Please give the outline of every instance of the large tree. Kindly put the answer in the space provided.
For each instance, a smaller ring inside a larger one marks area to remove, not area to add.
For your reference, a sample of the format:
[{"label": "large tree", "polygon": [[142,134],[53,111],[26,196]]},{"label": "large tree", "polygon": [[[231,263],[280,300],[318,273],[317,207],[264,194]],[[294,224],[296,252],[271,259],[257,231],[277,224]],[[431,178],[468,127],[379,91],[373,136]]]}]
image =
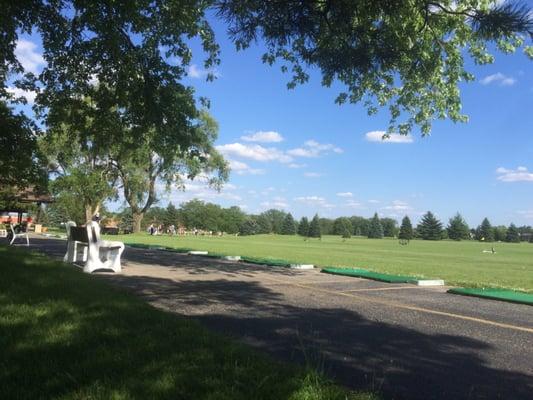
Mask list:
[{"label": "large tree", "polygon": [[462,216],[458,212],[455,216],[450,219],[448,224],[447,229],[448,238],[454,240],[458,241],[468,239],[470,238],[470,229],[468,225]]},{"label": "large tree", "polygon": [[296,233],[296,226],[295,221],[291,213],[287,213],[287,214],[283,222],[281,229],[281,234],[284,235],[295,235]]},{"label": "large tree", "polygon": [[493,228],[488,218],[484,218],[481,224],[477,227],[476,232],[476,239],[481,241],[492,242],[494,241],[494,233]]},{"label": "large tree", "polygon": [[519,243],[520,241],[520,234],[518,229],[512,222],[507,230],[505,242],[515,243]]},{"label": "large tree", "polygon": [[298,235],[306,237],[307,235],[308,237],[309,229],[309,222],[307,218],[308,217],[302,217],[298,225]]},{"label": "large tree", "polygon": [[443,230],[442,224],[429,210],[422,218],[420,222],[417,227],[417,233],[419,237],[425,240],[442,240]]},{"label": "large tree", "polygon": [[[216,122],[205,110],[197,115],[196,121],[191,121],[186,117],[181,123],[182,132],[172,132],[172,136],[162,135],[155,129],[149,130],[142,138],[136,139],[138,143],[131,143],[135,136],[125,137],[123,143],[116,146],[117,150],[112,154],[113,164],[117,171],[122,184],[124,197],[132,210],[134,222],[134,232],[138,232],[144,215],[149,208],[158,201],[158,183],[163,184],[168,191],[171,187],[185,188],[186,181],[200,177],[204,183],[217,189],[228,179],[229,170],[226,163],[222,156],[217,152],[214,146],[218,131],[218,126]],[[188,144],[183,145],[183,137],[187,138]],[[142,148],[138,142],[143,142]]]},{"label": "large tree", "polygon": [[318,214],[316,214],[311,221],[309,226],[308,237],[317,238],[321,238],[321,231],[320,220]]},{"label": "large tree", "polygon": [[398,237],[401,239],[405,240],[409,240],[413,239],[414,235],[412,225],[410,220],[408,216],[405,216],[402,220]]},{"label": "large tree", "polygon": [[4,188],[8,186],[23,188],[29,186],[36,186],[42,188],[46,187],[46,171],[43,164],[42,155],[37,147],[38,131],[36,125],[22,113],[17,113],[3,101],[0,101],[0,187]]},{"label": "large tree", "polygon": [[382,239],[383,237],[383,228],[381,222],[377,213],[376,212],[371,220],[370,218],[367,236],[369,238],[378,239]]},{"label": "large tree", "polygon": [[[262,0],[218,0],[219,13],[228,21],[230,34],[239,49],[247,47],[261,38],[267,48],[262,60],[271,65],[278,61],[282,63],[282,71],[291,71],[290,88],[309,80],[309,70],[315,67],[322,73],[322,85],[331,86],[338,80],[345,88],[336,99],[337,103],[363,103],[370,115],[377,112],[378,107],[388,107],[390,116],[390,131],[397,130],[402,134],[408,133],[414,125],[419,125],[423,134],[430,133],[432,120],[449,118],[453,121],[466,121],[467,117],[461,113],[460,84],[476,79],[464,65],[472,61],[477,64],[493,63],[494,58],[489,52],[487,44],[494,42],[501,51],[508,53],[523,45],[530,45],[533,34],[533,20],[529,7],[516,2],[502,2],[495,0],[411,0],[400,1],[368,0],[327,1],[316,0],[266,1]],[[533,48],[525,46],[524,51],[533,59]]]}]

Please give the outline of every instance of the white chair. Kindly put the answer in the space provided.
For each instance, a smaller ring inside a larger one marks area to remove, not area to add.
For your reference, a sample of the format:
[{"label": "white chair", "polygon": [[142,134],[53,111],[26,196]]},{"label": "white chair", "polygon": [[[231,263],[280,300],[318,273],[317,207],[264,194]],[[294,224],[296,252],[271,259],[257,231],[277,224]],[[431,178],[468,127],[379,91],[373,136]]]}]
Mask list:
[{"label": "white chair", "polygon": [[16,232],[13,224],[9,224],[12,232],[12,238],[10,242],[11,246],[14,242],[16,238],[21,238],[25,237],[26,239],[27,246],[29,246],[29,238],[28,233],[30,226],[30,224],[22,225],[20,227],[21,230],[17,234]]}]

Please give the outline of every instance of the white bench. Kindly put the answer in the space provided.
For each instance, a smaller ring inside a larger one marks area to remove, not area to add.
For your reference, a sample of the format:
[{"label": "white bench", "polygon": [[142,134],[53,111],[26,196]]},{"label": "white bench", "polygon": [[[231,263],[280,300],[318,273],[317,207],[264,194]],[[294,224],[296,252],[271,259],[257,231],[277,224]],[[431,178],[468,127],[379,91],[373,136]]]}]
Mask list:
[{"label": "white bench", "polygon": [[116,273],[121,272],[121,265],[120,261],[121,255],[124,250],[124,243],[116,241],[105,241],[100,238],[100,228],[97,222],[92,221],[85,227],[76,227],[74,222],[69,221],[66,226],[68,235],[67,250],[64,260],[73,263],[77,261],[79,246],[83,247],[83,260],[85,263],[83,270],[84,272],[91,273],[97,270],[111,270]]}]

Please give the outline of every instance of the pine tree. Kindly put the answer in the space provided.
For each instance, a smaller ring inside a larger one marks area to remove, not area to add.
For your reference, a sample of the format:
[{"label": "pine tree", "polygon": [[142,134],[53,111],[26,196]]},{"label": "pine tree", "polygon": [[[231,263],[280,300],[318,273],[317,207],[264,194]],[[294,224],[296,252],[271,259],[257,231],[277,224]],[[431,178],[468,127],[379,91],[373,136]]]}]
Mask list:
[{"label": "pine tree", "polygon": [[163,222],[167,227],[171,225],[175,225],[175,227],[178,223],[179,217],[179,212],[177,208],[170,202],[167,207],[163,216]]},{"label": "pine tree", "polygon": [[462,216],[458,212],[454,217],[450,219],[447,229],[448,236],[450,239],[460,241],[458,240],[468,239],[470,236],[470,230],[467,224]]},{"label": "pine tree", "polygon": [[399,234],[399,239],[407,240],[411,240],[414,236],[413,234],[413,230],[411,222],[408,216],[405,216],[402,221]]},{"label": "pine tree", "polygon": [[421,221],[417,227],[417,231],[420,237],[425,240],[442,240],[442,233],[443,229],[442,224],[429,210],[423,217]]},{"label": "pine tree", "polygon": [[285,217],[281,229],[281,234],[284,235],[295,235],[296,233],[296,227],[295,222],[291,214],[289,212]]},{"label": "pine tree", "polygon": [[368,234],[368,238],[376,238],[380,239],[383,238],[383,228],[377,213],[375,213],[373,218],[370,220]]},{"label": "pine tree", "polygon": [[298,235],[306,237],[307,235],[308,237],[309,229],[309,222],[307,218],[308,217],[302,217],[299,223],[298,230]]},{"label": "pine tree", "polygon": [[344,239],[348,239],[351,238],[351,233],[350,228],[349,230],[347,224],[345,227],[344,225],[344,230],[342,234],[342,238]]},{"label": "pine tree", "polygon": [[518,228],[517,228],[512,222],[507,230],[506,238],[506,242],[515,243],[519,243],[520,241],[520,236]]},{"label": "pine tree", "polygon": [[492,227],[488,219],[486,218],[485,217],[481,224],[476,230],[476,239],[481,241],[492,242],[494,241],[494,232]]},{"label": "pine tree", "polygon": [[319,218],[317,213],[313,218],[310,224],[309,229],[308,235],[309,237],[320,238],[321,234],[320,223]]}]

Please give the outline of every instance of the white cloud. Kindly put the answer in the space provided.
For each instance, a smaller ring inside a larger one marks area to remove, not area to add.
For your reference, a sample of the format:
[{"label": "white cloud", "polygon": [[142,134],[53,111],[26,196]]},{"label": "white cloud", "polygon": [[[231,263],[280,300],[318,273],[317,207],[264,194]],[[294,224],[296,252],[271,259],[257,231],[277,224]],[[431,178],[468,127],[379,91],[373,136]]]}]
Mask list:
[{"label": "white cloud", "polygon": [[340,192],[336,194],[338,197],[342,197],[349,198],[353,197],[353,194],[350,192]]},{"label": "white cloud", "polygon": [[379,200],[371,199],[367,201],[369,202],[367,203],[376,204],[380,203],[380,202]]},{"label": "white cloud", "polygon": [[518,166],[516,170],[508,169],[502,167],[496,168],[497,179],[504,182],[515,182],[524,181],[533,182],[533,172],[529,172],[527,168],[522,166]]},{"label": "white cloud", "polygon": [[287,154],[297,157],[301,157],[314,158],[326,154],[333,152],[338,154],[343,153],[342,149],[332,144],[322,144],[314,140],[309,140],[304,143],[303,147],[295,148],[288,151],[287,150]]},{"label": "white cloud", "polygon": [[287,209],[289,206],[286,202],[282,201],[265,201],[261,203],[260,202],[260,206],[265,209],[278,208]]},{"label": "white cloud", "polygon": [[44,65],[45,61],[41,53],[37,52],[37,44],[25,39],[18,39],[15,50],[15,54],[18,60],[21,64],[26,72],[39,73],[41,69]]},{"label": "white cloud", "polygon": [[365,134],[366,140],[370,142],[389,143],[412,143],[414,138],[410,135],[401,135],[397,133],[390,133],[388,137],[384,138],[387,133],[384,131],[370,131]]},{"label": "white cloud", "polygon": [[190,78],[199,79],[205,78],[210,72],[213,76],[217,77],[219,77],[222,75],[216,69],[208,70],[203,69],[199,67],[195,64],[192,64],[188,67],[187,74]]},{"label": "white cloud", "polygon": [[488,85],[492,83],[498,84],[500,86],[510,86],[514,85],[517,81],[515,78],[509,77],[499,72],[491,75],[489,75],[480,80],[481,85]]},{"label": "white cloud", "polygon": [[303,174],[303,175],[308,178],[316,178],[324,176],[324,174],[323,173],[311,172],[307,172]]},{"label": "white cloud", "polygon": [[13,94],[15,98],[21,97],[25,97],[29,104],[33,104],[35,100],[37,93],[33,91],[25,91],[19,88],[13,87],[9,87],[5,90],[9,93]]},{"label": "white cloud", "polygon": [[348,200],[345,205],[350,208],[363,208],[361,203],[358,202],[354,200]]},{"label": "white cloud", "polygon": [[265,173],[265,169],[256,169],[252,168],[247,164],[246,163],[234,160],[229,160],[229,162],[231,170],[239,175],[247,175],[245,174],[254,175],[260,175]]},{"label": "white cloud", "polygon": [[384,210],[395,211],[408,211],[412,210],[412,208],[408,203],[398,200],[394,200],[391,205],[383,207],[382,209]]},{"label": "white cloud", "polygon": [[517,214],[526,219],[530,219],[533,220],[533,209],[531,210],[525,210],[517,211]]},{"label": "white cloud", "polygon": [[250,159],[263,162],[274,161],[285,163],[291,162],[294,158],[288,156],[278,149],[274,148],[267,148],[260,145],[247,145],[238,142],[229,144],[221,145],[216,147],[221,153],[227,156],[233,156]]},{"label": "white cloud", "polygon": [[325,198],[318,196],[302,196],[294,198],[295,201],[305,204],[311,207],[317,207],[329,209],[331,208],[335,208],[335,205],[328,203]]},{"label": "white cloud", "polygon": [[290,168],[296,169],[303,168],[307,166],[306,164],[292,163],[288,164],[287,166]]},{"label": "white cloud", "polygon": [[284,139],[280,133],[273,131],[257,131],[257,132],[247,135],[241,137],[242,140],[250,142],[269,143],[275,143],[282,142]]}]

